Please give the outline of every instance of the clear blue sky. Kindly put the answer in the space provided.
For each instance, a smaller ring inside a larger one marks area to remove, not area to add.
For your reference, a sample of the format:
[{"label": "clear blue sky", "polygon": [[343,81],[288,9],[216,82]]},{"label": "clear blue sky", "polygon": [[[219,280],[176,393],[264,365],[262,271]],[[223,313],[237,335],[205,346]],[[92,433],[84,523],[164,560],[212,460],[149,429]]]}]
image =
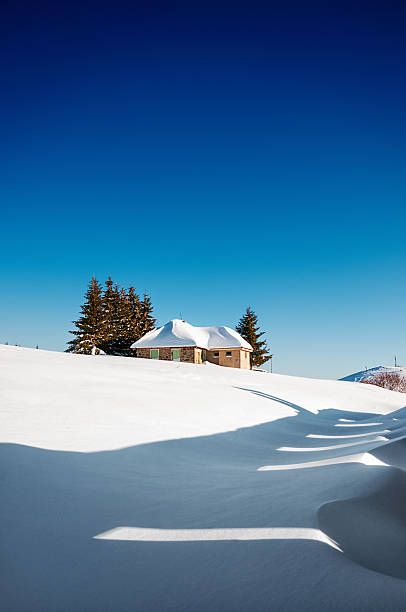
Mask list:
[{"label": "clear blue sky", "polygon": [[275,355],[274,368],[276,372],[321,377],[339,377],[364,367],[392,363],[394,353],[406,365],[405,128],[406,6],[402,3],[238,3],[45,2],[11,3],[1,18],[2,95],[1,198],[2,203],[0,341],[63,351],[91,274],[103,282],[110,273],[115,281],[150,292],[159,324],[179,315],[196,325],[226,324],[233,327],[249,303],[256,311]]}]

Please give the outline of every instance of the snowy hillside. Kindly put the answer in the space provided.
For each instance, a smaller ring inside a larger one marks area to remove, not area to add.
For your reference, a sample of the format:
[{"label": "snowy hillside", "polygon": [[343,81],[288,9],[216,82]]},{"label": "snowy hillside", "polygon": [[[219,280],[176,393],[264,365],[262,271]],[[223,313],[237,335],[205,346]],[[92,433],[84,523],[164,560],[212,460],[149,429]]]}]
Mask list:
[{"label": "snowy hillside", "polygon": [[369,385],[351,385],[338,381],[314,380],[201,365],[111,357],[70,355],[0,345],[0,446],[2,470],[0,515],[2,560],[7,570],[2,576],[1,591],[4,610],[42,612],[158,610],[217,611],[403,610],[406,597],[406,497],[405,396]]},{"label": "snowy hillside", "polygon": [[376,367],[367,369],[347,376],[341,379],[343,381],[361,382],[361,381],[369,379],[379,375],[380,374],[390,374],[395,373],[406,377],[406,367],[394,366],[378,366]]}]

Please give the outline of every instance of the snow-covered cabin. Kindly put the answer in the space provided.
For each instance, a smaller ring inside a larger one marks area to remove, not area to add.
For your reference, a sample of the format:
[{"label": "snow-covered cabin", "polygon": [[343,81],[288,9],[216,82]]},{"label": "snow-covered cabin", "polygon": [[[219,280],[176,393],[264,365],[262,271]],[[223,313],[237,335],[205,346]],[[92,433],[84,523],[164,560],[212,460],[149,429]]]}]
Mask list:
[{"label": "snow-covered cabin", "polygon": [[222,366],[246,369],[250,369],[250,354],[253,350],[250,344],[244,340],[240,334],[234,330],[225,326],[215,327],[197,327],[178,319],[173,319],[164,325],[149,332],[130,346],[135,350],[137,357],[152,359],[179,361],[199,364],[207,361]]}]

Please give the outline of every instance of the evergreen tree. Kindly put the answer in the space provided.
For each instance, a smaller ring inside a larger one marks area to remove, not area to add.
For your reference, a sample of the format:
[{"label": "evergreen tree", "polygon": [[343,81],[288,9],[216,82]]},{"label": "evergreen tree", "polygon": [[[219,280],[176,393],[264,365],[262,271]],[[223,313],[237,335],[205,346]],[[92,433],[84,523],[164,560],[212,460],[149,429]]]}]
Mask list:
[{"label": "evergreen tree", "polygon": [[140,314],[139,323],[139,330],[138,328],[139,337],[141,337],[149,331],[154,330],[156,320],[152,315],[153,308],[150,297],[147,293],[144,293],[143,299],[141,302]]},{"label": "evergreen tree", "polygon": [[113,319],[114,305],[114,291],[113,282],[110,275],[107,281],[105,281],[105,288],[102,299],[103,308],[105,320],[104,333],[103,339],[100,347],[105,353],[109,354],[109,349],[112,341],[114,337],[112,319]]},{"label": "evergreen tree", "polygon": [[131,317],[129,327],[129,346],[139,339],[142,335],[140,331],[140,324],[142,304],[133,286],[130,286],[128,292],[128,300],[130,307],[131,313]]},{"label": "evergreen tree", "polygon": [[253,351],[251,354],[251,366],[260,366],[269,360],[273,356],[268,352],[268,348],[265,340],[261,340],[261,336],[266,332],[259,332],[258,321],[254,311],[249,306],[236,327],[236,331],[253,347]]},{"label": "evergreen tree", "polygon": [[[111,353],[115,355],[130,355],[130,347],[132,343],[132,312],[127,293],[123,287],[119,290],[115,288],[114,294],[116,299],[114,317],[114,331],[115,337],[112,341],[111,346]],[[116,290],[118,294],[118,300],[117,297]]]},{"label": "evergreen tree", "polygon": [[77,329],[70,332],[76,337],[69,341],[67,352],[90,354],[93,346],[99,346],[103,342],[104,334],[105,318],[102,294],[102,287],[96,279],[92,277],[85,296],[85,302],[81,307],[81,317],[74,323]]},{"label": "evergreen tree", "polygon": [[155,327],[155,319],[152,315],[153,308],[150,297],[145,292],[142,301],[136,293],[134,287],[130,286],[128,292],[123,288],[119,288],[109,277],[105,284],[105,291],[94,277],[89,285],[85,303],[82,307],[82,315],[80,319],[74,322],[78,330],[70,332],[76,336],[74,340],[69,341],[67,351],[80,353],[91,354],[93,346],[111,355],[131,355],[130,346],[141,337]]},{"label": "evergreen tree", "polygon": [[115,345],[120,334],[120,295],[118,285],[114,285],[110,276],[105,283],[106,287],[103,296],[103,303],[105,318],[105,331],[103,341],[100,348],[107,354],[114,354]]}]

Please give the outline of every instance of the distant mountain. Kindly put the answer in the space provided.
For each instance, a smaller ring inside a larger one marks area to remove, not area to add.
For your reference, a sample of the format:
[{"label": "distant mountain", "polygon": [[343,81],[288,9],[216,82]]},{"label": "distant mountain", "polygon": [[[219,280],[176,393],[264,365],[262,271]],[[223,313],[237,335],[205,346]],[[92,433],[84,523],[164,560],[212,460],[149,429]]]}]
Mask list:
[{"label": "distant mountain", "polygon": [[379,374],[384,373],[397,373],[406,376],[406,367],[396,366],[376,366],[378,367],[371,368],[351,374],[339,380],[345,381],[360,382],[364,380],[372,378]]}]

